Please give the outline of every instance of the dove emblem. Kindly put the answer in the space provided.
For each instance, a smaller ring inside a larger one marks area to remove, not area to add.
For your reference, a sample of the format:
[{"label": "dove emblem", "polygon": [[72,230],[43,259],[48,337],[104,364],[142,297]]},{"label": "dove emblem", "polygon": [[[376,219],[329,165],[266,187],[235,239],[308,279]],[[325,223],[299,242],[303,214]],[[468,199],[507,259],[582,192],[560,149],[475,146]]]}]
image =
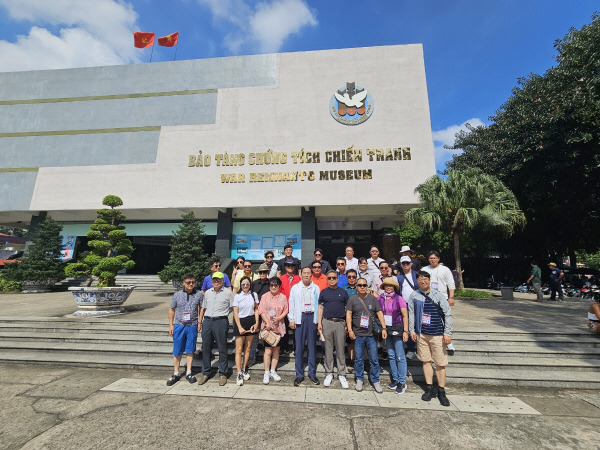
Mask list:
[{"label": "dove emblem", "polygon": [[367,90],[355,85],[355,82],[347,82],[346,87],[338,90],[334,94],[330,102],[331,114],[340,123],[351,125],[355,125],[363,122],[369,118],[373,110],[373,101],[371,96]]}]

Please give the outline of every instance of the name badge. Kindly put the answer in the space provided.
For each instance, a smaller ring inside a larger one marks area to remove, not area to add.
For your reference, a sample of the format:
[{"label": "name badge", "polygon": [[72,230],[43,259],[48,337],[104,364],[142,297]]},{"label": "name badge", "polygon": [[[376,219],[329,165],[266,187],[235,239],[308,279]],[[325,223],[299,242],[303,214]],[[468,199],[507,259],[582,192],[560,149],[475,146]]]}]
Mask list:
[{"label": "name badge", "polygon": [[438,285],[439,283],[437,281],[433,282],[432,280],[431,284],[431,288],[436,289],[434,290],[438,290]]},{"label": "name badge", "polygon": [[386,326],[392,326],[392,316],[390,315],[384,315],[384,318]]},{"label": "name badge", "polygon": [[422,314],[422,325],[430,325],[431,323],[431,315],[426,314]]},{"label": "name badge", "polygon": [[187,322],[191,321],[191,312],[183,312],[182,316],[182,320],[183,322]]},{"label": "name badge", "polygon": [[313,312],[313,305],[310,303],[306,303],[308,304],[304,304],[304,311],[305,313],[309,313]]},{"label": "name badge", "polygon": [[360,322],[360,327],[363,328],[368,328],[369,326],[369,317],[367,316],[361,315]]}]

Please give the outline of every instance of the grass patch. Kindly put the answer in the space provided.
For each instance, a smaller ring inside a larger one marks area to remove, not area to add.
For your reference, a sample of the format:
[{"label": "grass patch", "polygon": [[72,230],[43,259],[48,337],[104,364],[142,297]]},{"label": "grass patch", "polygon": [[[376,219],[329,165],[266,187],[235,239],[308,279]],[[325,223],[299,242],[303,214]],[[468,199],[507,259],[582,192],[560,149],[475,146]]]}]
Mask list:
[{"label": "grass patch", "polygon": [[463,289],[465,290],[456,289],[454,295],[455,297],[470,298],[493,298],[492,294],[483,291],[479,291],[471,289]]}]

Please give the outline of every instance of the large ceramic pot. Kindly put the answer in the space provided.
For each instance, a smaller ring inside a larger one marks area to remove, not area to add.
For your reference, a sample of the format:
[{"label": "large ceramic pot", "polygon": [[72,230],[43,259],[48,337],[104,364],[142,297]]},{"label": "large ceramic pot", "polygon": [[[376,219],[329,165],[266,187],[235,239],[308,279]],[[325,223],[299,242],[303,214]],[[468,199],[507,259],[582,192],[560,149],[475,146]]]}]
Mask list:
[{"label": "large ceramic pot", "polygon": [[38,293],[49,292],[49,288],[53,286],[60,280],[56,279],[49,279],[47,280],[35,280],[37,281],[28,280],[21,282],[22,288],[22,293]]},{"label": "large ceramic pot", "polygon": [[72,314],[75,316],[100,316],[112,314],[116,314],[124,312],[122,305],[127,299],[136,286],[116,286],[114,287],[70,287],[69,289],[73,294],[79,310]]}]

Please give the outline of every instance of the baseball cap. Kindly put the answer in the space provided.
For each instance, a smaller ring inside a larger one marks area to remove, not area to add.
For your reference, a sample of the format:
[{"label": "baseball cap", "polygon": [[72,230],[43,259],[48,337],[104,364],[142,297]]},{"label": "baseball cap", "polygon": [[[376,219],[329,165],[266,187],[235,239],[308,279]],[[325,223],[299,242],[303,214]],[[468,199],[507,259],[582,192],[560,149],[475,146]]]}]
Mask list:
[{"label": "baseball cap", "polygon": [[402,256],[400,259],[401,264],[403,262],[411,262],[411,258],[407,256]]},{"label": "baseball cap", "polygon": [[403,245],[400,251],[401,253],[407,251],[411,251],[410,247],[407,245],[404,246]]},{"label": "baseball cap", "polygon": [[223,279],[224,277],[223,273],[221,272],[214,272],[211,277],[213,279],[217,278],[218,279]]},{"label": "baseball cap", "polygon": [[296,266],[296,264],[295,260],[291,259],[287,259],[284,261],[284,265],[291,265]]}]

